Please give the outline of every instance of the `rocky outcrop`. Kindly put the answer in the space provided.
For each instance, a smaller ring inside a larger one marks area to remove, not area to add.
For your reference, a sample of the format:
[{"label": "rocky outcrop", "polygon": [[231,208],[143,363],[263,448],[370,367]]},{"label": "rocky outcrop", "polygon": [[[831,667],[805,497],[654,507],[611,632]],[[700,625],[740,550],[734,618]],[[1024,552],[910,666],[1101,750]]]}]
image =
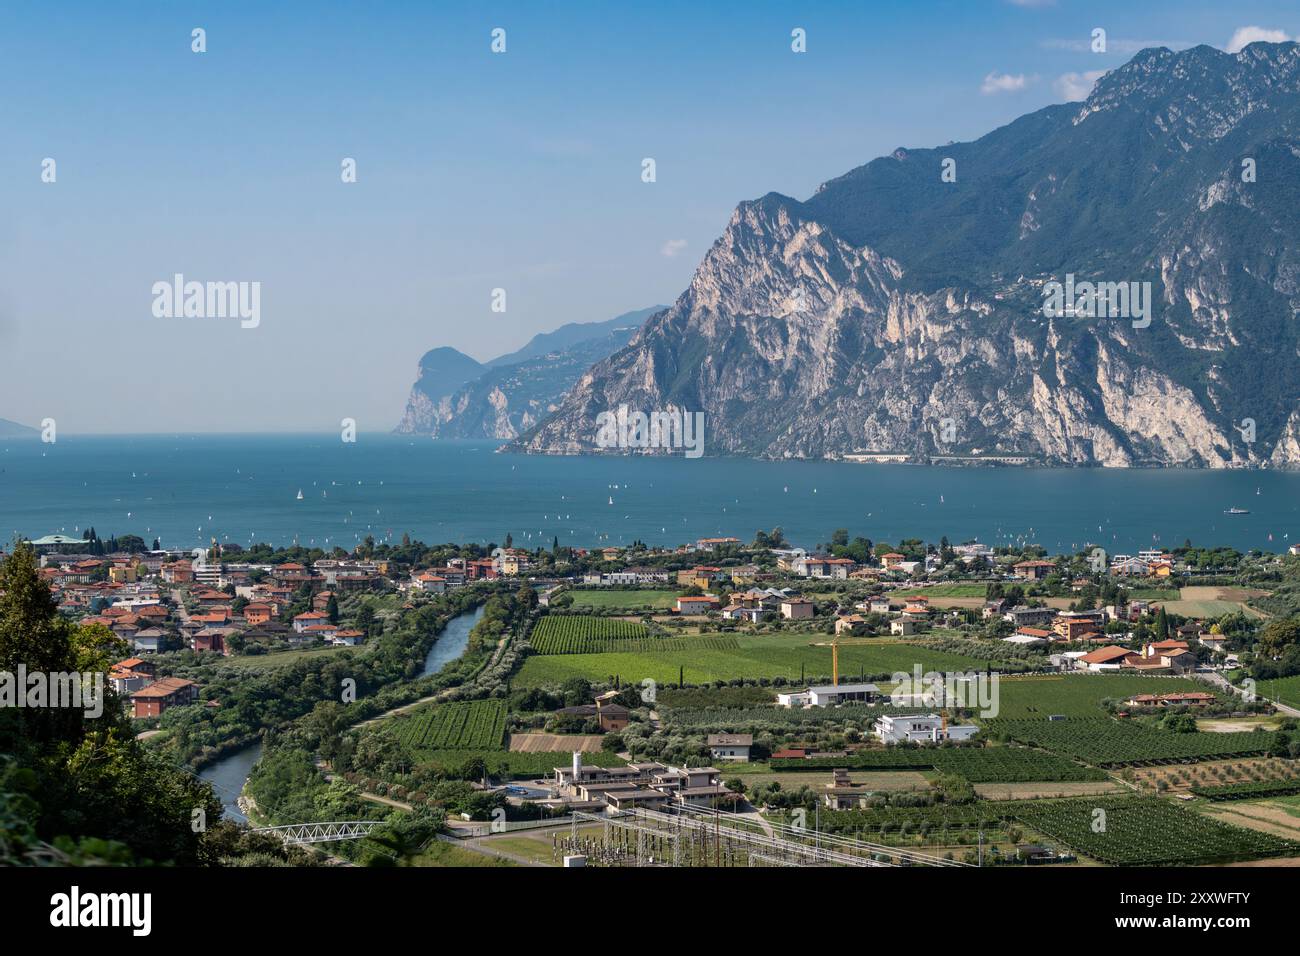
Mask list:
[{"label": "rocky outcrop", "polygon": [[[932,150],[900,150],[824,185],[805,203],[775,193],[740,205],[674,305],[651,318],[627,346],[590,367],[532,430],[522,429],[512,448],[539,453],[593,452],[603,411],[704,411],[706,454],[822,459],[856,453],[904,454],[912,459],[1019,457],[1049,463],[1110,466],[1293,467],[1300,463],[1299,353],[1300,216],[1287,183],[1300,182],[1300,55],[1295,44],[1254,44],[1235,57],[1207,48],[1145,51],[1101,80],[1086,104],[1050,107],[973,142]],[[1044,314],[1046,284],[1070,277],[1123,289],[1096,314]],[[939,179],[946,158],[956,160],[957,182]],[[1254,158],[1257,176],[1244,179],[1242,156]],[[1147,315],[1136,314],[1146,287],[1151,291]]]},{"label": "rocky outcrop", "polygon": [[[484,438],[511,439],[532,428],[557,408],[560,400],[586,368],[626,345],[643,321],[661,306],[627,313],[603,323],[570,323],[555,331],[537,335],[523,348],[480,365],[452,349],[437,349],[425,355],[397,433],[424,434],[437,438],[480,439]],[[464,369],[463,363],[449,361],[448,352],[474,363],[468,374],[458,377]],[[452,366],[444,375],[429,369],[431,356],[439,367]]]}]

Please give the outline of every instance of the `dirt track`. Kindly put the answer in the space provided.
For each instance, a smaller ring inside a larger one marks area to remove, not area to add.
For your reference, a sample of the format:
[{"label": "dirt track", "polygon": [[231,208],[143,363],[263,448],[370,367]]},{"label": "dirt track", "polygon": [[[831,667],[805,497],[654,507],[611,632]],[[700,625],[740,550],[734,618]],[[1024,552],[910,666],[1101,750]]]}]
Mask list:
[{"label": "dirt track", "polygon": [[602,740],[601,735],[560,735],[541,733],[523,733],[510,735],[509,750],[515,752],[538,753],[544,752],[571,753],[576,750],[583,752],[597,752],[601,750]]}]

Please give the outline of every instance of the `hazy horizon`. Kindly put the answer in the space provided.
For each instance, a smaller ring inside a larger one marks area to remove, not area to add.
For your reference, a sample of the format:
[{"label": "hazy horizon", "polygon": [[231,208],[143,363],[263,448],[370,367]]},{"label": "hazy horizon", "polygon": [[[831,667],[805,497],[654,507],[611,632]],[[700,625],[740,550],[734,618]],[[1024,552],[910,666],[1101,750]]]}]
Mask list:
[{"label": "hazy horizon", "polygon": [[[971,140],[1036,109],[1086,95],[1098,72],[1119,66],[1144,46],[1228,45],[1261,31],[1300,32],[1300,13],[1277,1],[1214,5],[942,0],[796,10],[774,3],[752,4],[744,18],[680,3],[613,13],[594,3],[546,11],[509,3],[482,13],[407,5],[333,10],[300,4],[116,10],[75,2],[56,11],[30,3],[0,11],[0,78],[16,93],[3,118],[11,145],[0,162],[11,189],[0,248],[0,417],[31,426],[52,417],[63,434],[327,433],[348,417],[364,432],[385,433],[398,422],[422,353],[451,346],[481,361],[519,348],[535,334],[675,300],[738,203],[774,191],[805,199],[822,183],[893,149]],[[154,286],[180,273],[189,281],[259,283],[260,320],[247,329],[235,318],[164,318],[153,315]],[[1109,53],[1088,50],[1091,29],[1108,29]],[[794,28],[806,30],[807,53],[790,50]],[[494,28],[506,29],[506,53],[491,52]],[[496,288],[508,292],[505,314],[490,310]],[[205,29],[206,53],[190,50],[195,27]],[[645,157],[656,161],[656,182],[641,181]],[[356,160],[356,182],[342,182],[341,164]],[[41,181],[45,159],[55,160],[56,181]]]}]

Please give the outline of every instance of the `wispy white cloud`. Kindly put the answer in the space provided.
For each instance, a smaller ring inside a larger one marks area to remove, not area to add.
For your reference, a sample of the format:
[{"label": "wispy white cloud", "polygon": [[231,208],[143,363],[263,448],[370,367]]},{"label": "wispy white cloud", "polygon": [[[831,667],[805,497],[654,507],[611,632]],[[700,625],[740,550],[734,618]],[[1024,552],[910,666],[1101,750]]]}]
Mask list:
[{"label": "wispy white cloud", "polygon": [[991,95],[1008,92],[1014,92],[1024,90],[1029,82],[1024,74],[1015,74],[999,73],[995,71],[987,74],[982,82],[980,90],[983,95]]},{"label": "wispy white cloud", "polygon": [[1274,43],[1286,42],[1292,38],[1283,30],[1267,28],[1252,25],[1240,27],[1235,31],[1225,47],[1226,52],[1234,54],[1239,52],[1251,43],[1260,41]]},{"label": "wispy white cloud", "polygon": [[687,244],[687,239],[670,239],[664,243],[660,250],[661,255],[668,258],[674,258],[684,250]]},{"label": "wispy white cloud", "polygon": [[1024,8],[1038,8],[1055,6],[1056,0],[1005,0],[1012,5]]},{"label": "wispy white cloud", "polygon": [[1078,101],[1086,99],[1091,92],[1096,82],[1107,71],[1101,70],[1081,72],[1069,72],[1061,75],[1052,83],[1055,90],[1065,101]]}]

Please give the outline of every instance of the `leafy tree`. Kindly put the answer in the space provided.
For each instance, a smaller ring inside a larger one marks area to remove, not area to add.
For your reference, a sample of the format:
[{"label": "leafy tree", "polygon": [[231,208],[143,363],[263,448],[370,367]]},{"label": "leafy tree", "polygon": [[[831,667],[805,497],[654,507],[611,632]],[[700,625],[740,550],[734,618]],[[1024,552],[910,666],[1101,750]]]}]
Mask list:
[{"label": "leafy tree", "polygon": [[1300,618],[1289,618],[1291,619],[1270,621],[1260,632],[1256,647],[1258,655],[1269,659],[1281,657],[1290,647],[1300,642]]},{"label": "leafy tree", "polygon": [[[58,614],[57,605],[37,571],[36,557],[30,546],[20,544],[0,566],[0,670],[15,671],[21,664],[30,673],[64,674],[74,672],[104,685],[102,707],[0,708],[0,753],[13,755],[0,781],[0,805],[17,806],[24,830],[39,842],[63,845],[127,846],[134,861],[194,865],[205,861],[201,836],[191,825],[196,813],[216,822],[222,809],[211,788],[147,751],[139,744],[116,695],[107,687],[104,672],[125,646],[101,626],[77,628]],[[10,803],[4,792],[20,794]]]}]

